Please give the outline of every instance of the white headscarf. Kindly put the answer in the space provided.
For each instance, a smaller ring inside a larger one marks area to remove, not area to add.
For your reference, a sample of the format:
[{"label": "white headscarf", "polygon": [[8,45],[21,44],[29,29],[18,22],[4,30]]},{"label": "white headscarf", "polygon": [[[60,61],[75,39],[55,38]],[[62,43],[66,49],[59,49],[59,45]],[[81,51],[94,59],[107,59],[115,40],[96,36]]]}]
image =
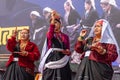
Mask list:
[{"label": "white headscarf", "polygon": [[66,4],[68,2],[73,10],[74,9],[76,8],[73,6],[72,0],[68,0],[63,4]]},{"label": "white headscarf", "polygon": [[114,0],[101,0],[100,3],[108,3],[112,5],[117,7],[116,1]]},{"label": "white headscarf", "polygon": [[51,13],[53,11],[50,7],[46,7],[43,9],[43,13],[46,12]]},{"label": "white headscarf", "polygon": [[92,5],[94,9],[96,9],[95,4],[95,0],[90,0]]},{"label": "white headscarf", "polygon": [[[102,43],[106,43],[115,44],[116,45],[118,54],[119,54],[119,47],[113,33],[110,25],[108,21],[104,19],[99,19],[103,21],[102,30],[102,32],[100,42]],[[94,35],[94,28],[97,21],[96,21],[94,25],[91,30],[90,35],[89,33],[88,37],[93,37]],[[99,20],[98,19],[98,21],[99,21]]]},{"label": "white headscarf", "polygon": [[35,15],[36,16],[41,17],[38,11],[31,11],[30,15]]}]

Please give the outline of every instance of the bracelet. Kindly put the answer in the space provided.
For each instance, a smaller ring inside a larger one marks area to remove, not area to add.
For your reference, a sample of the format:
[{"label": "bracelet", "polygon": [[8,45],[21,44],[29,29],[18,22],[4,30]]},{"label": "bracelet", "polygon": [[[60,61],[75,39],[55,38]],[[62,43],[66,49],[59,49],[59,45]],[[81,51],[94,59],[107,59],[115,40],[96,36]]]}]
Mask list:
[{"label": "bracelet", "polygon": [[84,37],[83,36],[79,36],[78,39],[78,41],[80,41],[84,40]]},{"label": "bracelet", "polygon": [[106,49],[103,49],[103,52],[100,54],[104,55],[106,53]]},{"label": "bracelet", "polygon": [[24,53],[23,51],[23,56],[27,56],[28,54],[29,53],[25,51]]},{"label": "bracelet", "polygon": [[28,52],[26,52],[25,55],[26,57],[28,54]]}]

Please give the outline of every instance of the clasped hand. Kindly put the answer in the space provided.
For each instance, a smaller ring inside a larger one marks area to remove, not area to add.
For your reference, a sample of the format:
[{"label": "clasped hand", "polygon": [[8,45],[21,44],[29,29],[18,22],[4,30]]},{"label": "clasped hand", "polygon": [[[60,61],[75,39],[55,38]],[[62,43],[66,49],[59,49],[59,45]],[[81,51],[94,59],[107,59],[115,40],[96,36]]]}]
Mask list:
[{"label": "clasped hand", "polygon": [[101,43],[94,43],[96,44],[92,44],[91,49],[91,50],[95,51],[94,50],[98,52],[100,54],[105,54],[106,51],[105,50],[100,44]]},{"label": "clasped hand", "polygon": [[27,56],[28,54],[28,52],[27,51],[23,51],[21,52],[15,52],[13,53],[18,54],[22,56]]}]

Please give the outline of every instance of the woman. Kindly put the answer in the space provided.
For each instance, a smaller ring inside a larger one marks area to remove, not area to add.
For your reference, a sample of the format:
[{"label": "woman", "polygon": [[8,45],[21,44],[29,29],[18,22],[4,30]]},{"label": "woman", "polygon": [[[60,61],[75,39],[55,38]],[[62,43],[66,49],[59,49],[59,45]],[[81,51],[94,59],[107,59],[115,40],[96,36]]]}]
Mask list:
[{"label": "woman", "polygon": [[45,41],[45,37],[44,37],[47,30],[45,26],[44,28],[45,24],[45,21],[38,11],[31,11],[30,15],[31,23],[32,21],[32,26],[30,26],[30,31],[31,41],[34,42],[38,47],[40,52],[42,50],[44,39]]},{"label": "woman", "polygon": [[61,32],[61,25],[60,18],[57,12],[55,11],[54,10],[51,14],[50,26],[49,30],[47,34],[47,46],[46,44],[44,48],[43,49],[45,50],[46,48],[47,52],[45,51],[42,51],[47,53],[42,53],[41,57],[41,61],[39,66],[39,70],[42,74],[43,78],[42,76],[42,80],[71,80],[71,72],[69,64],[69,57],[71,53],[70,54],[69,45],[69,40],[68,36]]},{"label": "woman", "polygon": [[78,71],[76,75],[75,80],[97,80],[95,79],[100,80],[112,80],[113,72],[112,66],[111,63],[116,60],[116,59],[118,56],[118,47],[116,43],[116,41],[114,37],[110,26],[108,22],[109,21],[103,20],[105,19],[101,19],[97,21],[96,20],[95,24],[92,29],[89,35],[85,40],[84,37],[86,34],[87,33],[86,30],[82,30],[80,33],[80,37],[78,37],[78,40],[75,46],[75,49],[77,52],[82,54],[81,61],[80,65],[79,66]]},{"label": "woman", "polygon": [[82,19],[81,24],[85,26],[87,26],[85,27],[89,29],[87,30],[91,29],[91,28],[93,25],[95,21],[99,19],[98,13],[94,6],[93,4],[92,6],[92,1],[90,0],[85,0],[84,6],[85,10],[84,17]]},{"label": "woman", "polygon": [[65,24],[63,28],[63,32],[69,36],[70,42],[70,49],[72,53],[74,50],[74,46],[77,39],[75,39],[79,36],[79,32],[80,28],[79,23],[81,19],[81,17],[77,11],[76,11],[74,6],[73,5],[72,0],[67,0],[66,2],[65,0],[64,7],[65,12],[64,17],[64,24]]},{"label": "woman", "polygon": [[18,42],[16,39],[17,34],[17,30],[14,31],[13,34],[10,39],[8,39],[7,45],[7,49],[12,53],[7,63],[7,68],[2,80],[34,80],[34,69],[35,67],[34,62],[39,59],[40,55],[38,48],[37,48],[36,44],[35,44],[31,42],[30,43],[29,36],[29,30],[25,28],[20,32],[20,39]]},{"label": "woman", "polygon": [[65,0],[64,7],[65,13],[64,17],[65,25],[66,26],[74,25],[75,23],[75,25],[78,24],[78,23],[81,19],[81,17],[77,11],[76,11],[74,6],[73,5],[71,0],[67,0],[66,2]]}]

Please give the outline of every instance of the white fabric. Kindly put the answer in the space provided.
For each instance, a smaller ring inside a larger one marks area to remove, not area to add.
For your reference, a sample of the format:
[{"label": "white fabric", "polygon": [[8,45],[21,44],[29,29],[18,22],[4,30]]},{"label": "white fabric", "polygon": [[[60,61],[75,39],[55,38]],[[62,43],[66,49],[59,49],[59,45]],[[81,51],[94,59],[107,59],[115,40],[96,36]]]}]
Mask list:
[{"label": "white fabric", "polygon": [[75,50],[74,50],[71,56],[71,60],[72,58],[71,63],[75,63],[80,64],[81,60],[80,58],[82,54],[77,53]]},{"label": "white fabric", "polygon": [[91,52],[92,51],[86,51],[85,54],[85,56],[89,56]]},{"label": "white fabric", "polygon": [[109,0],[102,0],[99,2],[104,3],[109,3]]},{"label": "white fabric", "polygon": [[65,5],[68,1],[72,9],[76,9],[75,8],[72,3],[72,0],[68,0],[64,3]]},{"label": "white fabric", "polygon": [[[103,20],[102,32],[100,42],[102,43],[106,43],[115,44],[116,45],[118,54],[119,54],[119,47],[113,33],[110,25],[108,21],[104,19],[99,19],[102,20]],[[95,23],[91,30],[90,35],[89,33],[88,37],[93,37],[94,35],[94,30],[93,30],[95,26]]]},{"label": "white fabric", "polygon": [[112,5],[117,7],[116,1],[114,0],[102,0],[99,2],[104,3],[108,3]]},{"label": "white fabric", "polygon": [[63,58],[57,61],[53,61],[49,62],[46,64],[45,63],[45,68],[54,69],[61,68],[65,66],[68,62],[69,60],[69,56],[65,55]]},{"label": "white fabric", "polygon": [[116,1],[114,0],[110,0],[109,3],[110,4],[117,7]]},{"label": "white fabric", "polygon": [[36,34],[37,33],[39,32],[45,28],[47,27],[45,26],[41,27],[39,29],[35,29],[35,31],[33,35],[33,40],[35,40]]},{"label": "white fabric", "polygon": [[43,12],[47,12],[51,13],[52,11],[53,10],[49,7],[45,7],[43,10]]},{"label": "white fabric", "polygon": [[14,61],[18,61],[20,59],[18,57],[14,57],[13,60]]},{"label": "white fabric", "polygon": [[43,9],[43,13],[44,11],[49,12],[51,13],[52,11],[52,9],[48,7],[46,7]]},{"label": "white fabric", "polygon": [[33,11],[29,14],[32,15],[32,14],[39,17],[40,17],[40,16],[39,12],[35,11]]},{"label": "white fabric", "polygon": [[47,53],[40,56],[42,56],[40,62],[39,67],[38,71],[39,69],[39,72],[43,73],[45,62],[47,58],[52,51],[62,51],[64,49],[55,48],[51,48],[46,52]]},{"label": "white fabric", "polygon": [[91,0],[92,5],[94,9],[96,9],[95,4],[95,0]]}]

